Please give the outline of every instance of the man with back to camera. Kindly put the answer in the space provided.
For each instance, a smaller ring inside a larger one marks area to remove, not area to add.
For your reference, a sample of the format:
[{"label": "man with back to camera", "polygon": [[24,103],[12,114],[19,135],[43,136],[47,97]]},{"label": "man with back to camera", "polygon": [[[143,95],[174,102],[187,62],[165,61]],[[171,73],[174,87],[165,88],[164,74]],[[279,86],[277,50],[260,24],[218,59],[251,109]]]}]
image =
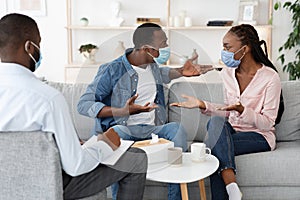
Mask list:
[{"label": "man with back to camera", "polygon": [[[193,65],[192,60],[198,57],[193,58],[185,63],[183,67],[179,68],[159,67],[159,64],[163,64],[169,59],[170,53],[170,48],[168,47],[166,34],[159,25],[152,23],[146,23],[138,26],[133,35],[133,40],[134,48],[126,51],[124,55],[108,63],[101,65],[95,78],[81,97],[78,106],[79,113],[83,115],[95,118],[95,122],[94,133],[103,132],[112,126],[122,139],[138,141],[151,138],[151,133],[157,134],[160,137],[173,141],[175,146],[183,148],[183,152],[187,150],[186,132],[180,124],[174,122],[166,123],[166,108],[163,87],[163,83],[168,83],[173,79],[183,76],[198,76],[212,70],[212,66]],[[173,200],[181,199],[179,184],[169,184],[169,188],[168,199]],[[113,186],[113,195],[115,190]]]},{"label": "man with back to camera", "polygon": [[90,146],[81,146],[70,116],[67,103],[61,93],[37,79],[33,73],[37,69],[40,64],[41,59],[40,44],[41,39],[38,27],[35,21],[31,18],[25,15],[19,14],[9,14],[0,19],[0,106],[0,113],[3,116],[0,121],[0,131],[44,131],[53,133],[59,150],[63,171],[63,181],[64,199],[77,199],[94,195],[101,191],[114,182],[118,182],[120,186],[118,195],[118,199],[131,200],[135,199],[140,200],[143,198],[147,167],[147,157],[144,151],[136,148],[129,148],[113,167],[109,167],[101,164],[102,159],[111,155],[113,151],[120,145],[120,138],[112,127],[96,137],[92,137],[89,142],[94,143]]}]

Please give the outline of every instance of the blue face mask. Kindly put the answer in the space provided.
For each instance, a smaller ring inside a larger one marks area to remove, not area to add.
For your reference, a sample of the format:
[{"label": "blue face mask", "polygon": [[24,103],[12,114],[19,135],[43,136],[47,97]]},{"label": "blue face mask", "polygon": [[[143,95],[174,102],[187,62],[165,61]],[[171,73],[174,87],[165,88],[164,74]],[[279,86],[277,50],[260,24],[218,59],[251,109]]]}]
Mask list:
[{"label": "blue face mask", "polygon": [[[150,56],[153,57],[154,61],[158,64],[163,64],[167,62],[170,56],[170,47],[165,47],[163,48],[159,48],[159,55],[160,56],[156,57],[153,56],[149,53]],[[152,48],[156,50],[155,48],[151,47]]]},{"label": "blue face mask", "polygon": [[224,64],[228,67],[233,68],[235,68],[239,66],[241,62],[241,60],[244,56],[246,54],[242,54],[244,55],[238,60],[235,60],[234,57],[234,55],[240,51],[241,50],[242,50],[244,46],[243,47],[238,50],[239,51],[234,52],[232,52],[224,50],[221,51],[221,59]]},{"label": "blue face mask", "polygon": [[39,59],[35,64],[35,69],[36,71],[38,67],[39,68],[41,63],[42,57],[41,51],[39,55]]},{"label": "blue face mask", "polygon": [[170,47],[166,47],[164,48],[159,48],[159,55],[156,59],[155,57],[154,60],[157,64],[163,64],[167,62],[170,56]]},{"label": "blue face mask", "polygon": [[35,43],[31,42],[30,42],[33,46],[37,48],[39,52],[39,58],[37,62],[36,60],[33,56],[32,54],[27,51],[27,48],[25,48],[25,49],[32,60],[34,61],[35,65],[35,70],[37,70],[41,63],[42,57],[40,50],[40,49]]}]

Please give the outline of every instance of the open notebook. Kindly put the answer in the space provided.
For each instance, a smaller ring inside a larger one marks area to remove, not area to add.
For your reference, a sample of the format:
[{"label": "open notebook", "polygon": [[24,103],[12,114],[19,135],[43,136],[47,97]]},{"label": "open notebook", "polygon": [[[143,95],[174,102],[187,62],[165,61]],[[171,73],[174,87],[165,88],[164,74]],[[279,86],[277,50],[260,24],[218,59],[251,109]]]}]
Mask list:
[{"label": "open notebook", "polygon": [[[122,140],[121,138],[121,144],[118,149],[117,149],[109,156],[103,159],[103,162],[102,160],[101,164],[110,165],[114,165],[119,159],[127,150],[134,142],[135,141],[126,140]],[[91,145],[96,142],[97,142],[97,136],[93,135],[88,141],[86,141],[83,145],[87,147]]]},{"label": "open notebook", "polygon": [[107,165],[114,165],[119,159],[127,150],[133,143],[135,141],[125,140],[121,140],[121,144],[118,149],[115,150],[112,155],[104,159],[101,163]]}]

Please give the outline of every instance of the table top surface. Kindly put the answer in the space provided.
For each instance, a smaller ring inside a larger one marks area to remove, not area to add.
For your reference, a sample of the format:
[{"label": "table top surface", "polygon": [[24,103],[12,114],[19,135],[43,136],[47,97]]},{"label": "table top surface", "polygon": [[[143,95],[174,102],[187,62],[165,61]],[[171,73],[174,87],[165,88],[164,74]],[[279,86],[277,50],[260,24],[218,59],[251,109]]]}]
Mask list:
[{"label": "table top surface", "polygon": [[208,155],[206,161],[200,162],[195,162],[191,160],[191,153],[183,153],[183,161],[181,165],[171,165],[166,162],[157,163],[148,165],[147,178],[149,180],[161,182],[172,183],[188,183],[200,180],[205,178],[209,176],[214,173],[217,169],[219,165],[219,161],[216,157],[212,155]]}]

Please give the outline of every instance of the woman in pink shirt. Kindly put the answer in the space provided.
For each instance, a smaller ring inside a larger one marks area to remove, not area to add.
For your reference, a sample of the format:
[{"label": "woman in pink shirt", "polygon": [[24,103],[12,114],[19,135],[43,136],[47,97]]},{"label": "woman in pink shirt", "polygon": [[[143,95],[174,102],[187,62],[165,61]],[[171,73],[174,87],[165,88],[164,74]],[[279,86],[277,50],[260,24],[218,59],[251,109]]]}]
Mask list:
[{"label": "woman in pink shirt", "polygon": [[[190,108],[200,108],[202,113],[213,116],[208,123],[207,128],[208,132],[208,136],[205,142],[212,150],[212,154],[216,156],[220,161],[220,165],[218,171],[210,177],[211,183],[212,199],[217,200],[222,200],[226,199],[235,200],[241,199],[242,195],[236,183],[235,174],[236,169],[234,156],[245,154],[274,150],[275,148],[275,124],[279,122],[284,109],[283,100],[281,93],[281,84],[279,76],[274,66],[268,58],[267,53],[266,44],[264,40],[259,40],[259,36],[253,26],[247,24],[243,24],[231,28],[226,34],[223,39],[223,49],[221,53],[221,59],[227,67],[222,69],[221,74],[224,85],[224,105],[220,105],[200,100],[191,96],[183,95],[186,101],[178,103],[172,103],[171,106],[176,106]],[[261,46],[263,43],[265,48],[265,54]]]}]

